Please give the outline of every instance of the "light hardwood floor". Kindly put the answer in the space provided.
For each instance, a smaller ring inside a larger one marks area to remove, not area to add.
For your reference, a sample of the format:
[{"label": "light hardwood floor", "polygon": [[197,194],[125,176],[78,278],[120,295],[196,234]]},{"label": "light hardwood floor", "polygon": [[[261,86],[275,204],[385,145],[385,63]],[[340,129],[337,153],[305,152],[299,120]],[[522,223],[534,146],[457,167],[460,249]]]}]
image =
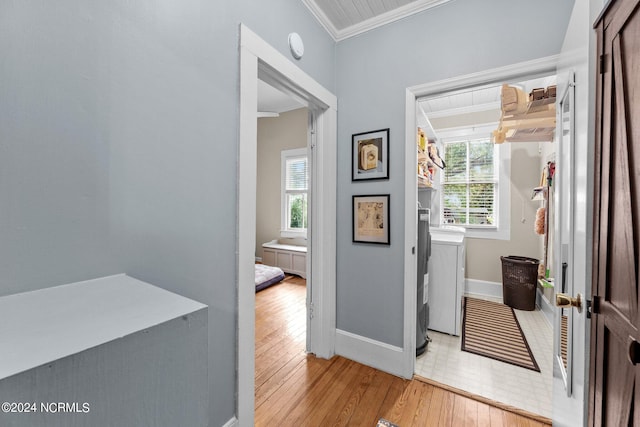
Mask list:
[{"label": "light hardwood floor", "polygon": [[379,418],[384,418],[402,427],[419,426],[540,426],[549,424],[511,411],[499,408],[482,399],[478,400],[465,393],[417,379],[405,380],[337,356],[328,361],[305,354],[305,280],[295,276],[287,276],[284,282],[256,293],[256,355],[255,426],[375,426]]}]

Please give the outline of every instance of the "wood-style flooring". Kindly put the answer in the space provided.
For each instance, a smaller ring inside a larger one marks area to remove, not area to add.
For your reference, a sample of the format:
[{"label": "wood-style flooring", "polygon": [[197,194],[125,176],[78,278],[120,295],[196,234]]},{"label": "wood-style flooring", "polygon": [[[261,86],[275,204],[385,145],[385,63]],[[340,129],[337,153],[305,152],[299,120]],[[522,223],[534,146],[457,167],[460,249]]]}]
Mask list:
[{"label": "wood-style flooring", "polygon": [[256,353],[255,426],[360,426],[375,427],[378,419],[384,418],[402,427],[417,426],[541,426],[549,424],[495,406],[467,395],[420,380],[406,380],[337,356],[328,361],[304,353],[306,336],[305,309],[306,281],[296,276],[288,276],[284,281],[256,294]]}]

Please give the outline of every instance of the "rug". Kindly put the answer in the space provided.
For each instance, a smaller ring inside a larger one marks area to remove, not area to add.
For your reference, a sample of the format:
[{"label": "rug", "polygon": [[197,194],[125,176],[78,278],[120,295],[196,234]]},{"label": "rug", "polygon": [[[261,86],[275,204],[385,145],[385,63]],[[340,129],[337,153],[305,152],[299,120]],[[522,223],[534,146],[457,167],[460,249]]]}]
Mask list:
[{"label": "rug", "polygon": [[533,355],[515,315],[512,308],[503,304],[466,297],[464,303],[464,312],[462,332],[462,350],[494,359],[539,372],[539,367]]}]

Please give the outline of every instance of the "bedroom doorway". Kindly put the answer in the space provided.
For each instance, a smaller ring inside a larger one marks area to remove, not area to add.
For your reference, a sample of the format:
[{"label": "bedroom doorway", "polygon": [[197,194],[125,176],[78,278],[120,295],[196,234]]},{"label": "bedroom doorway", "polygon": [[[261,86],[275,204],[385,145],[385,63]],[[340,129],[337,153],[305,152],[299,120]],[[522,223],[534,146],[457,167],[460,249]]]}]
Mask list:
[{"label": "bedroom doorway", "polygon": [[236,414],[240,425],[253,425],[255,410],[255,311],[256,304],[255,283],[256,217],[257,117],[258,84],[260,80],[294,98],[309,109],[310,151],[312,169],[310,173],[310,192],[314,196],[308,210],[308,234],[307,281],[317,285],[308,289],[309,301],[305,314],[307,319],[307,352],[322,358],[330,358],[334,353],[335,320],[336,182],[336,156],[337,136],[336,132],[337,100],[335,96],[320,85],[277,50],[268,44],[245,26],[240,24],[240,87],[237,230],[238,338],[237,356],[238,372],[238,393]]},{"label": "bedroom doorway", "polygon": [[256,422],[260,417],[262,407],[269,402],[281,379],[291,374],[305,358],[309,343],[307,307],[310,302],[310,289],[312,282],[306,280],[311,262],[306,250],[311,246],[311,236],[309,232],[309,212],[313,202],[310,183],[313,168],[310,127],[313,118],[307,108],[292,97],[259,80],[258,85],[258,96],[256,190],[256,241],[255,366],[255,396]]}]

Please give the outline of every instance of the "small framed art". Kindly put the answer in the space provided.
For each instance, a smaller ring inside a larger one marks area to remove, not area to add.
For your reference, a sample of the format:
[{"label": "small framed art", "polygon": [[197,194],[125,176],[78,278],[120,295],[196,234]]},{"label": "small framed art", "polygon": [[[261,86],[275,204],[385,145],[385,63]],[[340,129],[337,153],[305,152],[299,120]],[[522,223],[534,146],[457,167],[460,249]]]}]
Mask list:
[{"label": "small framed art", "polygon": [[389,206],[390,195],[353,195],[353,242],[382,244],[385,245],[390,245],[390,235]]},{"label": "small framed art", "polygon": [[383,179],[389,179],[389,150],[388,146],[389,138],[389,128],[375,131],[360,133],[352,135],[352,181]]}]

